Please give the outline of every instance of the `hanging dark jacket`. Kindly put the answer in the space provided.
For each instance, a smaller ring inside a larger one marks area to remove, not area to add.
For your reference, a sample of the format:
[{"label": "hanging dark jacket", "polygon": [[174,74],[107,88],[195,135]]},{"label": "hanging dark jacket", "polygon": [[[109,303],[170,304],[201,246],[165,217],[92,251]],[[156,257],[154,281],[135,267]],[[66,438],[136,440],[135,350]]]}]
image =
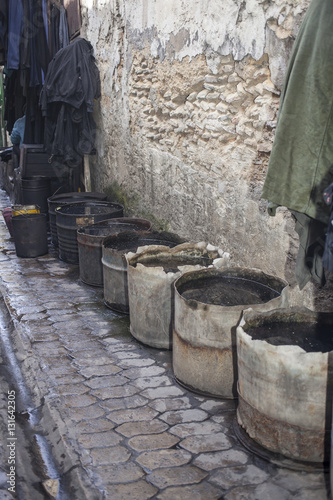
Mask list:
[{"label": "hanging dark jacket", "polygon": [[78,109],[85,103],[87,108],[87,112],[93,112],[94,99],[100,98],[100,81],[99,72],[94,59],[92,45],[86,39],[78,38],[66,47],[58,51],[50,63],[42,92],[40,101],[43,113],[46,117],[48,104],[55,102],[61,102],[66,103]]},{"label": "hanging dark jacket", "polygon": [[98,69],[96,65],[91,44],[84,39],[78,38],[68,46],[58,51],[49,66],[44,85],[41,94],[40,101],[42,112],[45,117],[45,128],[44,145],[49,153],[60,158],[67,163],[73,166],[79,164],[83,154],[93,154],[96,130],[96,126],[92,116],[94,100],[100,97],[100,79]]}]

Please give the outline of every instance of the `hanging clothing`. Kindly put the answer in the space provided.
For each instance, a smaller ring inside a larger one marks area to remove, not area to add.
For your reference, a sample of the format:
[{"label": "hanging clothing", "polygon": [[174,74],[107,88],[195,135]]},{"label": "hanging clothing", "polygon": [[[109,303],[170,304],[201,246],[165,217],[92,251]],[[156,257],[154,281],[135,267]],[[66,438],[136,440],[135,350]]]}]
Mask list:
[{"label": "hanging clothing", "polygon": [[44,11],[46,2],[48,0],[30,0],[30,85],[31,87],[43,85],[45,76],[47,72],[50,57],[47,39],[47,35],[48,27],[45,23]]},{"label": "hanging clothing", "polygon": [[65,9],[63,6],[59,6],[55,4],[52,4],[50,14],[50,51],[52,59],[58,51],[63,48],[69,45],[69,30],[67,20],[67,14]]},{"label": "hanging clothing", "polygon": [[[24,142],[31,144],[42,144],[44,140],[44,118],[39,103],[40,95],[51,58],[61,49],[69,45],[69,36],[66,9],[59,3],[52,0],[0,0],[0,60],[3,56],[5,80],[5,119],[7,123],[7,130],[10,134],[16,119],[22,115],[23,105],[27,104],[26,117],[29,126],[25,130]],[[53,23],[51,12],[57,12],[57,24]],[[56,40],[56,46],[52,40]]]},{"label": "hanging clothing", "polygon": [[100,98],[100,81],[99,72],[93,54],[93,48],[90,42],[82,38],[78,38],[68,46],[58,52],[50,63],[48,72],[42,92],[41,99],[41,104],[43,113],[47,114],[47,104],[54,102],[64,102],[78,109],[85,103],[88,112],[93,112],[94,99]]},{"label": "hanging clothing", "polygon": [[[284,206],[293,211],[303,214],[320,223],[327,225],[329,218],[329,210],[323,199],[322,192],[333,180],[333,30],[333,2],[329,0],[312,0],[295,41],[286,74],[281,96],[276,133],[263,188],[262,197],[276,206]],[[307,222],[303,227],[311,227]],[[311,236],[304,241],[312,241]]]},{"label": "hanging clothing", "polygon": [[5,65],[7,52],[8,48],[8,0],[0,0],[0,65]]},{"label": "hanging clothing", "polygon": [[63,4],[66,10],[67,14],[67,19],[68,23],[69,33],[70,40],[72,40],[79,35],[81,28],[81,13],[80,0],[63,0]]},{"label": "hanging clothing", "polygon": [[9,2],[8,21],[8,34],[9,32],[8,40],[7,63],[7,69],[19,69],[20,63],[20,42],[23,29],[24,16],[24,12],[22,0],[18,0]]},{"label": "hanging clothing", "polygon": [[40,97],[40,102],[43,115],[45,119],[45,129],[44,144],[48,152],[69,164],[76,165],[80,163],[84,154],[93,154],[96,129],[95,123],[92,116],[94,100],[100,97],[100,81],[99,72],[95,62],[92,45],[85,39],[79,38],[57,53],[49,65],[47,76]]}]

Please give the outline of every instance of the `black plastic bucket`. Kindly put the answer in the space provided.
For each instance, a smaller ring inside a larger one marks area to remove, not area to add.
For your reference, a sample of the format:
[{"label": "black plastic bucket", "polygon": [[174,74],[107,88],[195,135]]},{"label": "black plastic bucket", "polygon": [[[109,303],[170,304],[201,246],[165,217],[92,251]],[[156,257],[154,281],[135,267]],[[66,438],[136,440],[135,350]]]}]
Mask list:
[{"label": "black plastic bucket", "polygon": [[80,278],[84,283],[95,286],[103,286],[102,244],[105,237],[127,231],[135,231],[150,230],[152,225],[150,221],[138,218],[119,218],[101,221],[95,224],[77,229],[77,237],[79,254]]},{"label": "black plastic bucket", "polygon": [[77,237],[77,231],[80,227],[89,225],[107,219],[123,217],[123,206],[117,203],[92,201],[74,203],[56,208],[56,220],[59,248],[59,258],[67,263],[79,264],[79,257]]},{"label": "black plastic bucket", "polygon": [[34,214],[19,215],[12,218],[12,223],[16,253],[18,257],[37,257],[48,253],[47,228],[47,214],[38,213]]},{"label": "black plastic bucket", "polygon": [[48,213],[48,205],[47,200],[51,193],[51,182],[49,177],[39,176],[33,176],[31,177],[22,177],[21,181],[22,189],[22,194],[23,204],[28,205],[35,204],[39,206],[42,213]]},{"label": "black plastic bucket", "polygon": [[51,242],[54,246],[58,247],[58,240],[56,222],[56,214],[55,212],[56,208],[67,205],[73,203],[96,200],[97,201],[106,201],[108,196],[103,193],[95,192],[66,192],[68,193],[56,194],[48,198],[49,219],[50,225],[51,238]]}]

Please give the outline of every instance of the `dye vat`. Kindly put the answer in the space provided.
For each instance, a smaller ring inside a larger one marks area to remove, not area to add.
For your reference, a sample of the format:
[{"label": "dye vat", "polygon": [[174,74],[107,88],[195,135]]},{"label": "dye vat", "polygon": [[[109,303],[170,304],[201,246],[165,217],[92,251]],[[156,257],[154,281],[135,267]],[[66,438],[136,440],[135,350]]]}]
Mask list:
[{"label": "dye vat", "polygon": [[144,219],[123,217],[105,220],[91,225],[82,227],[77,230],[77,237],[79,256],[80,277],[83,282],[89,285],[102,287],[104,283],[103,278],[102,251],[102,243],[107,236],[127,231],[151,230],[151,222]]},{"label": "dye vat", "polygon": [[77,237],[77,230],[81,227],[96,223],[96,222],[113,218],[118,218],[123,216],[123,206],[117,203],[109,202],[102,202],[91,200],[93,201],[87,201],[69,204],[56,208],[56,220],[59,248],[59,258],[68,263],[79,264],[79,255]]},{"label": "dye vat", "polygon": [[226,269],[207,269],[186,273],[176,280],[175,285],[173,348],[173,368],[176,379],[187,388],[196,392],[210,396],[224,398],[237,398],[237,372],[236,327],[242,315],[242,311],[250,306],[256,310],[262,311],[279,308],[286,304],[288,285],[286,281],[266,274],[257,269],[235,268]]},{"label": "dye vat", "polygon": [[155,348],[172,349],[172,333],[174,302],[174,283],[183,273],[215,265],[226,266],[228,262],[227,255],[204,242],[195,244],[186,243],[170,248],[162,246],[152,246],[141,252],[127,255],[128,266],[127,270],[128,280],[128,290],[130,317],[130,330],[133,337],[145,344]]},{"label": "dye vat", "polygon": [[169,247],[173,247],[184,242],[184,239],[175,234],[168,232],[149,231],[131,232],[126,231],[117,235],[112,235],[104,239],[102,247],[103,281],[104,279],[104,302],[107,307],[121,313],[129,314],[128,280],[127,275],[127,261],[126,254],[131,253],[136,253],[138,248],[153,245],[161,245]]},{"label": "dye vat", "polygon": [[298,468],[302,463],[324,466],[329,457],[332,409],[333,355],[333,315],[328,313],[316,313],[307,309],[291,308],[259,314],[250,310],[245,312],[242,320],[237,329],[238,375],[238,387],[239,403],[237,411],[237,424],[246,432],[239,435],[245,439],[244,445],[254,443],[258,446],[252,450],[264,456],[264,451],[268,450],[274,459],[283,457],[293,461],[290,468]]},{"label": "dye vat", "polygon": [[47,199],[48,205],[50,227],[51,239],[51,243],[56,247],[58,247],[58,239],[56,221],[56,208],[67,205],[73,203],[88,201],[107,201],[107,197],[104,193],[94,192],[66,192],[68,193],[56,194],[52,196]]}]

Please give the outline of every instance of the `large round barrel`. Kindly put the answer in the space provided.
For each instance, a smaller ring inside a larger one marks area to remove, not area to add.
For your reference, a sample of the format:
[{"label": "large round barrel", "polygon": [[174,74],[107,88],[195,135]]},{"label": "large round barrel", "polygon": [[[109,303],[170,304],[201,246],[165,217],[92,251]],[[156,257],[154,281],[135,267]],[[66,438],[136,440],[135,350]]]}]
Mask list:
[{"label": "large round barrel", "polygon": [[79,264],[79,257],[77,237],[77,229],[83,226],[95,223],[99,221],[123,216],[123,206],[117,203],[92,201],[87,201],[83,202],[75,203],[56,208],[56,220],[59,248],[59,258],[67,263]]},{"label": "large round barrel", "polygon": [[285,280],[268,275],[256,269],[235,268],[225,269],[204,269],[183,274],[175,283],[175,303],[173,345],[173,367],[175,376],[180,383],[196,392],[211,396],[225,398],[237,398],[237,365],[236,342],[236,327],[239,321],[243,310],[249,307],[261,311],[275,309],[285,304],[288,284]]},{"label": "large round barrel", "polygon": [[290,468],[317,464],[320,468],[329,462],[332,412],[332,393],[333,373],[332,369],[333,349],[333,319],[331,313],[317,313],[304,308],[294,307],[260,314],[246,310],[237,328],[238,378],[238,397],[237,422],[243,431],[239,436],[245,445],[253,446],[254,452],[266,458],[270,457],[268,450],[275,459],[281,456],[296,462]]},{"label": "large round barrel", "polygon": [[98,201],[106,201],[108,196],[103,193],[95,192],[66,192],[68,193],[56,194],[48,198],[47,202],[48,202],[49,217],[51,238],[51,242],[54,246],[58,247],[58,240],[56,222],[56,215],[55,211],[58,207],[67,205],[73,203],[84,201],[89,201],[93,200]]},{"label": "large round barrel", "polygon": [[31,204],[35,204],[39,206],[42,213],[48,213],[48,205],[47,200],[51,193],[51,182],[49,177],[39,176],[33,176],[29,177],[22,177],[21,182],[22,190],[22,194],[23,204],[29,205]]},{"label": "large round barrel", "polygon": [[19,215],[12,218],[12,226],[13,230],[15,247],[17,256],[22,257],[37,257],[48,253],[47,228],[47,215],[43,213]]},{"label": "large round barrel", "polygon": [[130,320],[130,330],[133,337],[145,344],[155,348],[172,349],[172,336],[174,292],[173,282],[186,272],[214,265],[225,266],[228,261],[218,249],[203,242],[198,243],[185,243],[171,248],[163,246],[150,246],[145,250],[128,258],[128,289]]},{"label": "large round barrel", "polygon": [[114,310],[125,314],[129,314],[128,286],[127,273],[127,262],[126,253],[135,253],[139,247],[150,245],[163,245],[169,247],[173,247],[184,242],[184,239],[175,234],[163,231],[161,232],[155,231],[127,232],[129,231],[110,236],[104,239],[102,247],[103,280],[104,282],[104,301],[105,305]]},{"label": "large round barrel", "polygon": [[152,225],[150,221],[138,218],[128,218],[124,217],[101,221],[89,226],[82,227],[77,230],[77,236],[79,256],[80,278],[84,283],[95,286],[103,286],[102,244],[105,237],[125,231],[135,231],[150,230]]}]

